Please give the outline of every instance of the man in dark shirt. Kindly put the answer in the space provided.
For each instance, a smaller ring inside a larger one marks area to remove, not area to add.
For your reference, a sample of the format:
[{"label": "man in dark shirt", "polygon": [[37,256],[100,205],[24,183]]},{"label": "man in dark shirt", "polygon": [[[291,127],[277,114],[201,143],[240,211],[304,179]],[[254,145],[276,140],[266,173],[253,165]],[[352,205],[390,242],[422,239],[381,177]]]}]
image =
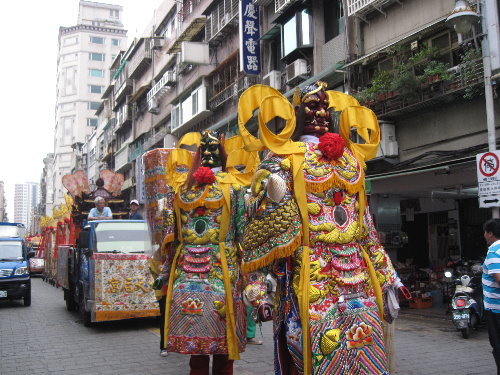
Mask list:
[{"label": "man in dark shirt", "polygon": [[130,203],[130,210],[128,215],[128,219],[133,220],[143,220],[143,219],[142,215],[138,212],[139,206],[139,202],[136,200],[132,200]]}]

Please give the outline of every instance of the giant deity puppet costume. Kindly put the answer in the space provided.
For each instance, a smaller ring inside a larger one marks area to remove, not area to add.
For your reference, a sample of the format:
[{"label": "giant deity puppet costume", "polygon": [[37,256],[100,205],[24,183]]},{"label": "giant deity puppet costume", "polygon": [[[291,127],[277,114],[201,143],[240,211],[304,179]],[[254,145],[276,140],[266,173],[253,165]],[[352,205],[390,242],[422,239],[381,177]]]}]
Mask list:
[{"label": "giant deity puppet costume", "polygon": [[257,153],[250,153],[241,149],[243,144],[240,137],[224,140],[210,132],[188,134],[199,146],[195,155],[183,148],[178,148],[170,152],[167,159],[166,178],[171,192],[161,203],[164,226],[162,247],[168,255],[162,277],[168,281],[167,285],[164,332],[166,350],[190,355],[190,374],[208,374],[209,355],[213,355],[213,374],[232,374],[233,362],[245,348],[246,334],[246,310],[242,298],[243,279],[240,268],[241,254],[236,245],[238,234],[242,232],[244,210],[242,186],[248,186],[259,162]]},{"label": "giant deity puppet costume", "polygon": [[[294,93],[294,108],[285,97],[271,87],[256,85],[245,91],[240,98],[238,113],[239,128],[247,150],[254,151],[268,149],[269,152],[258,168],[246,197],[247,219],[242,244],[244,254],[242,268],[244,272],[256,273],[269,272],[277,279],[274,325],[275,371],[276,375],[295,374],[318,374],[367,375],[388,374],[388,369],[383,330],[383,321],[392,319],[387,312],[392,311],[383,298],[402,287],[387,254],[379,242],[367,204],[364,185],[365,161],[375,156],[380,139],[378,122],[373,112],[359,104],[354,98],[339,92],[325,90],[326,84],[319,82]],[[244,126],[258,108],[259,138],[253,137]],[[331,133],[330,107],[340,113],[340,134]],[[284,128],[278,135],[271,132],[266,124],[277,117],[286,121]],[[353,143],[349,138],[352,128],[365,140],[364,144]],[[301,136],[298,141],[291,140],[295,133]],[[296,129],[296,119],[301,120],[301,128]],[[251,292],[249,285],[245,291],[249,295],[259,295]]]}]

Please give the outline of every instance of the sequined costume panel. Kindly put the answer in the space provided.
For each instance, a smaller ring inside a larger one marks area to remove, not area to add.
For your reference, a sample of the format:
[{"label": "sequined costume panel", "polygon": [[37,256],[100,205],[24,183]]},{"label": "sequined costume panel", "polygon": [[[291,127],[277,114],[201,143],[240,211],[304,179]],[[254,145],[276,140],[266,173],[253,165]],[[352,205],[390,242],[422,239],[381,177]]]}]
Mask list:
[{"label": "sequined costume panel", "polygon": [[189,209],[183,208],[179,209],[183,243],[179,253],[175,270],[169,327],[168,351],[186,354],[228,354],[226,331],[226,303],[220,252],[221,248],[220,244],[224,245],[231,283],[239,351],[243,351],[246,338],[246,309],[241,298],[242,286],[242,278],[239,266],[240,255],[234,243],[234,227],[240,219],[236,216],[242,211],[238,204],[239,192],[231,188],[232,213],[230,227],[225,239],[219,239],[221,218],[224,201],[222,192],[216,183],[199,188],[191,188],[182,187],[176,198],[194,205]]},{"label": "sequined costume panel", "polygon": [[[309,324],[312,354],[313,374],[371,375],[386,374],[387,370],[381,319],[362,250],[367,251],[383,287],[392,283],[395,274],[387,254],[376,240],[376,234],[367,208],[361,224],[359,218],[359,194],[363,192],[363,169],[350,150],[345,148],[342,157],[331,163],[320,155],[315,144],[306,143],[303,170],[306,183],[310,247]],[[276,374],[287,374],[286,359],[292,359],[299,374],[303,372],[302,344],[302,331],[297,304],[302,249],[300,245],[291,256],[274,260],[272,270],[278,281],[275,304],[275,346],[276,350],[275,365]],[[290,173],[287,169],[287,158],[272,155],[268,162],[272,160],[273,168],[263,167],[282,174],[286,180],[290,180]],[[286,345],[278,342],[284,333]]]}]

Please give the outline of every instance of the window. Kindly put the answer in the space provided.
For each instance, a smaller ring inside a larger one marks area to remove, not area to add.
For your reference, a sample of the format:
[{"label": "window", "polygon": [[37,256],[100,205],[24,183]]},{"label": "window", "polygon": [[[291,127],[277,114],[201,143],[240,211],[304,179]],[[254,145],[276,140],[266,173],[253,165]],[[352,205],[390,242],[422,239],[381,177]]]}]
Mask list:
[{"label": "window", "polygon": [[63,105],[62,103],[60,107],[62,112],[69,111],[73,110],[75,106],[75,103],[64,103]]},{"label": "window", "polygon": [[78,57],[78,53],[72,53],[68,54],[62,55],[62,61],[65,62],[75,61]]},{"label": "window", "polygon": [[110,12],[110,17],[113,18],[119,18],[119,11],[116,9],[111,9]]},{"label": "window", "polygon": [[91,53],[93,52],[89,53],[89,59],[95,61],[105,61],[105,54],[99,53]]},{"label": "window", "polygon": [[104,44],[105,40],[105,38],[101,37],[94,36],[90,36],[90,43],[97,44]]},{"label": "window", "polygon": [[98,123],[98,119],[96,118],[87,118],[87,126],[96,127],[97,127]]},{"label": "window", "polygon": [[103,88],[105,87],[98,85],[88,85],[90,94],[91,93],[100,94],[103,92]]},{"label": "window", "polygon": [[91,110],[97,110],[99,107],[101,103],[100,102],[96,102],[92,101],[87,103],[88,105],[88,109]]},{"label": "window", "polygon": [[287,56],[292,52],[299,48],[307,47],[311,47],[313,42],[312,27],[312,18],[309,9],[305,9],[296,13],[287,21],[283,25],[282,35],[283,57]]},{"label": "window", "polygon": [[325,43],[332,39],[338,36],[344,32],[345,23],[344,12],[344,8],[341,0],[337,0],[333,1],[329,0],[325,0],[323,3],[323,10],[325,30]]},{"label": "window", "polygon": [[120,44],[120,40],[118,39],[111,39],[111,44],[114,46],[119,46]]},{"label": "window", "polygon": [[65,38],[63,42],[64,46],[68,46],[73,45],[78,43],[78,37],[77,36],[73,37]]},{"label": "window", "polygon": [[77,79],[77,69],[76,65],[71,67],[67,67],[63,69],[62,74],[61,85],[62,83],[62,95],[73,95],[77,93],[76,81]]},{"label": "window", "polygon": [[100,69],[89,69],[89,76],[103,78],[104,76],[104,70]]}]

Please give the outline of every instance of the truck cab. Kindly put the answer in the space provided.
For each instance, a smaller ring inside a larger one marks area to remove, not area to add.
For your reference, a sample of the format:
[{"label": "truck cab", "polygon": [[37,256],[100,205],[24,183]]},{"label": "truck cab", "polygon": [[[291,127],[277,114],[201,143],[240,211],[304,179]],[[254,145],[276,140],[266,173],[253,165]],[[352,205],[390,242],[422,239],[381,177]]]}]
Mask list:
[{"label": "truck cab", "polygon": [[85,326],[95,322],[126,319],[139,317],[158,316],[159,311],[152,285],[153,280],[148,267],[148,262],[152,249],[148,226],[144,220],[96,220],[88,223],[79,235],[76,246],[59,246],[58,250],[57,281],[63,287],[67,310],[79,310]]},{"label": "truck cab", "polygon": [[31,283],[29,265],[29,258],[35,255],[33,252],[29,252],[24,241],[25,228],[23,224],[15,223],[0,223],[0,300],[5,299],[13,300],[16,299],[23,299],[25,306],[31,306]]}]

